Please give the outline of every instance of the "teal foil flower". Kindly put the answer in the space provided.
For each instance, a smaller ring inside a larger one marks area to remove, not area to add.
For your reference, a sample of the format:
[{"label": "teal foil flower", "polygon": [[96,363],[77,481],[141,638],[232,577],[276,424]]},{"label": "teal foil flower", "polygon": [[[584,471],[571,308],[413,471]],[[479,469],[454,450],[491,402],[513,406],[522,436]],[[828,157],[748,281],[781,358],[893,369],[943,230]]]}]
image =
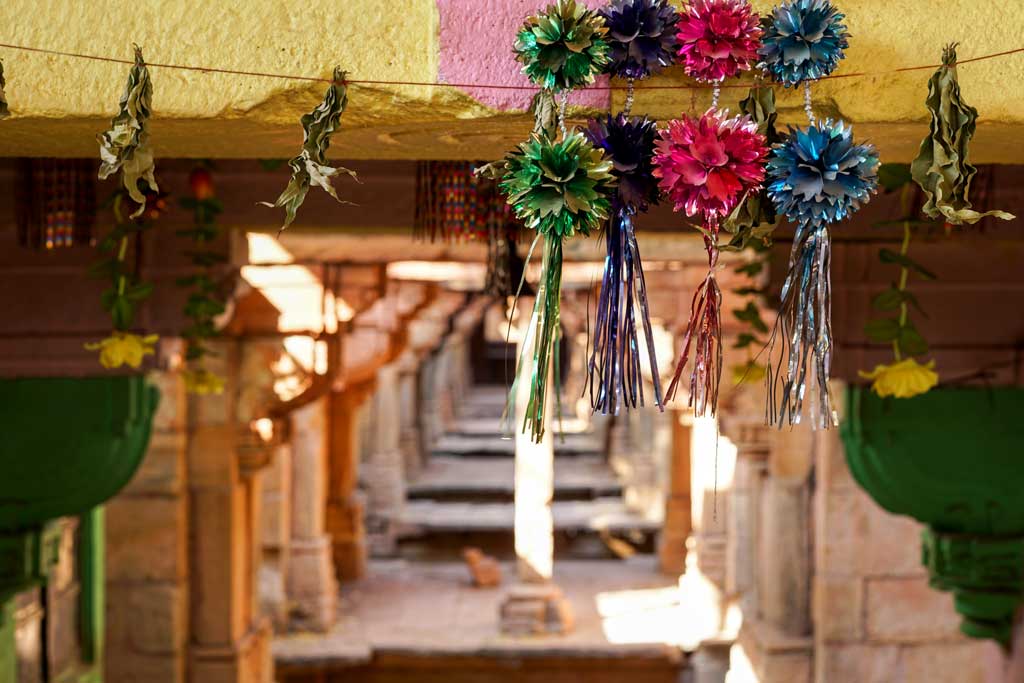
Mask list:
[{"label": "teal foil flower", "polygon": [[834,7],[829,0],[792,0],[774,9],[771,19],[766,22],[762,45],[758,52],[761,57],[760,67],[768,72],[773,79],[787,87],[794,86],[802,82],[816,80],[830,74],[844,57],[844,51],[848,46],[848,33],[842,21],[846,17]]},{"label": "teal foil flower", "polygon": [[518,150],[509,156],[506,162],[506,170],[500,185],[517,216],[529,228],[543,234],[564,238],[580,233],[586,235],[595,230],[608,215],[615,182],[612,162],[580,132],[572,132],[560,141],[554,141],[544,135],[535,134],[519,145]]},{"label": "teal foil flower", "polygon": [[841,121],[835,123],[826,119],[805,129],[792,129],[782,142],[774,148],[767,165],[767,191],[776,209],[790,220],[803,225],[830,223],[842,220],[852,214],[875,193],[877,186],[878,153],[871,144],[853,144],[852,129]]},{"label": "teal foil flower", "polygon": [[601,16],[572,0],[558,0],[555,4],[549,5],[544,13],[529,18],[519,32],[514,47],[517,58],[524,65],[522,70],[536,85],[556,91],[569,90],[594,83],[595,75],[602,73],[610,60],[610,47],[605,37],[607,28]]}]

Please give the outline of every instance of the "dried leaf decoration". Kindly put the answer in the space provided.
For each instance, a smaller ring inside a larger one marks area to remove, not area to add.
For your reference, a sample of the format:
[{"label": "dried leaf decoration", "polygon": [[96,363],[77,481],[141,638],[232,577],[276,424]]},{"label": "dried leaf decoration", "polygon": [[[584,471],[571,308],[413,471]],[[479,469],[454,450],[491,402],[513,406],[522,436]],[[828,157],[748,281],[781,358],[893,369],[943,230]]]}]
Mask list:
[{"label": "dried leaf decoration", "polygon": [[968,161],[969,143],[975,132],[978,113],[976,109],[962,101],[956,70],[956,42],[943,50],[942,64],[929,80],[929,93],[926,103],[931,115],[930,134],[922,141],[919,155],[911,165],[912,176],[928,198],[921,210],[932,219],[940,218],[953,225],[973,224],[989,216],[1011,221],[1014,215],[996,210],[983,213],[973,210],[968,196],[971,181],[978,169]]},{"label": "dried leaf decoration", "polygon": [[[770,244],[772,234],[780,222],[765,187],[756,192],[749,193],[723,221],[721,227],[732,236],[728,244],[720,245],[721,249],[729,251],[740,251],[753,244]],[[739,106],[742,113],[747,115],[758,127],[758,132],[766,137],[766,142],[769,148],[782,140],[775,127],[777,119],[775,89],[758,85],[751,88],[746,98],[740,101]]]},{"label": "dried leaf decoration", "polygon": [[[552,90],[542,89],[531,100],[530,110],[534,118],[533,133],[537,135],[545,135],[553,140],[558,135],[558,108]],[[506,171],[509,154],[501,159],[488,163],[476,168],[474,172],[477,176],[497,181],[502,179]]]},{"label": "dried leaf decoration", "polygon": [[319,186],[340,203],[351,204],[340,199],[331,183],[331,177],[342,172],[356,179],[356,173],[346,168],[329,166],[326,157],[331,135],[339,128],[341,116],[347,104],[347,90],[344,71],[336,67],[333,73],[333,79],[320,105],[300,119],[305,133],[302,152],[288,162],[293,175],[286,188],[274,203],[260,202],[264,206],[285,208],[286,216],[282,231],[294,221],[298,209],[302,204],[311,185]]},{"label": "dried leaf decoration", "polygon": [[10,116],[8,106],[4,89],[6,84],[6,81],[4,75],[3,64],[0,60],[0,119],[8,118]]},{"label": "dried leaf decoration", "polygon": [[152,86],[148,70],[143,58],[141,48],[135,45],[135,63],[130,71],[128,81],[120,101],[118,115],[112,119],[111,129],[99,136],[101,165],[98,178],[103,179],[120,170],[122,174],[122,182],[130,197],[139,207],[130,217],[137,218],[145,210],[146,202],[143,188],[139,188],[139,180],[145,181],[150,191],[155,192],[159,191],[154,175],[154,161],[147,128],[152,105]]}]

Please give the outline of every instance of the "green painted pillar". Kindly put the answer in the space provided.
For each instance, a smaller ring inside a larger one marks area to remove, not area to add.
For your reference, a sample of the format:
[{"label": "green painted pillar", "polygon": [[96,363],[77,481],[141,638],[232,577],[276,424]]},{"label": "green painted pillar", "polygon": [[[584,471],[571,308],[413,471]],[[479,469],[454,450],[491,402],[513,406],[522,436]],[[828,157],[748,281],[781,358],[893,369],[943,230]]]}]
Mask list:
[{"label": "green painted pillar", "polygon": [[882,399],[865,389],[851,388],[848,395],[848,415],[841,428],[847,461],[855,479],[886,511],[911,516],[927,526],[922,535],[922,559],[934,588],[953,593],[955,608],[962,617],[961,630],[970,637],[993,639],[1005,645],[1009,644],[1016,610],[1024,601],[1024,472],[1020,459],[1024,451],[1024,389],[938,389],[912,399]]}]

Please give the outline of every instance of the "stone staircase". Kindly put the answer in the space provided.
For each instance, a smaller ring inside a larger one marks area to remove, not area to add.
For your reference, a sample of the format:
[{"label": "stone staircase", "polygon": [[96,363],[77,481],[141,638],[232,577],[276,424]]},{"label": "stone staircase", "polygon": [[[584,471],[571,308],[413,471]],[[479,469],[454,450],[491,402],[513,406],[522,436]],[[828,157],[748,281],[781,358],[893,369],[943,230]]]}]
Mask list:
[{"label": "stone staircase", "polygon": [[[513,557],[514,440],[501,437],[501,417],[506,393],[503,387],[475,387],[461,404],[461,416],[452,429],[438,440],[424,468],[408,483],[407,498],[398,523],[399,552],[403,557],[441,559],[455,556],[465,546],[474,545],[505,559]],[[650,552],[660,524],[628,509],[624,502],[622,481],[604,459],[605,429],[584,424],[574,417],[563,417],[560,429],[555,423],[555,486],[553,504],[556,557],[586,559],[619,557],[636,551]],[[573,414],[563,409],[563,416]]]}]

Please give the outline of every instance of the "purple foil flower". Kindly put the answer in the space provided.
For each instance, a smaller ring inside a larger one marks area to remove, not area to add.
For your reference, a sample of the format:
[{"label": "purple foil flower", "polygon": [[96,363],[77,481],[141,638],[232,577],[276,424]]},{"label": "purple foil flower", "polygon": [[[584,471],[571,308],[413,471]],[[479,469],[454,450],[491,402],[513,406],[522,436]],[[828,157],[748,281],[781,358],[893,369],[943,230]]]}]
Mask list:
[{"label": "purple foil flower", "polygon": [[653,173],[654,146],[657,130],[656,122],[646,117],[635,116],[629,117],[621,113],[616,116],[608,116],[590,120],[584,133],[594,146],[604,150],[606,158],[612,159],[613,174],[618,180],[617,193],[620,204],[631,212],[644,211],[650,206],[658,203],[658,185]]},{"label": "purple foil flower", "polygon": [[642,79],[672,64],[678,47],[676,27],[679,16],[675,9],[665,0],[612,0],[611,4],[599,11],[609,29],[606,39],[611,47],[611,62],[605,71],[621,78]]}]

